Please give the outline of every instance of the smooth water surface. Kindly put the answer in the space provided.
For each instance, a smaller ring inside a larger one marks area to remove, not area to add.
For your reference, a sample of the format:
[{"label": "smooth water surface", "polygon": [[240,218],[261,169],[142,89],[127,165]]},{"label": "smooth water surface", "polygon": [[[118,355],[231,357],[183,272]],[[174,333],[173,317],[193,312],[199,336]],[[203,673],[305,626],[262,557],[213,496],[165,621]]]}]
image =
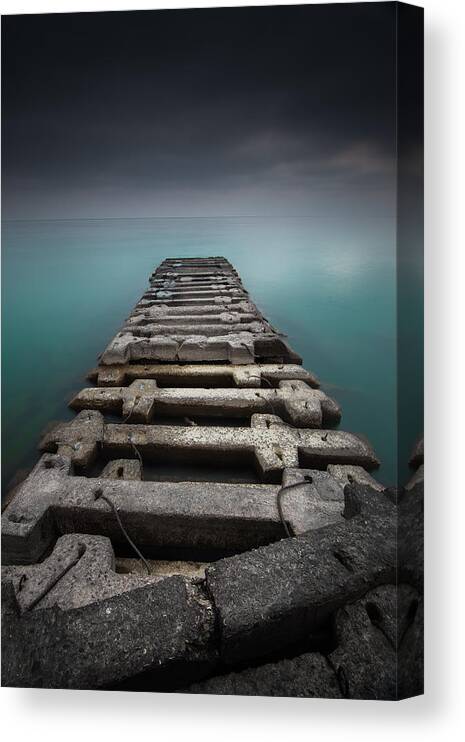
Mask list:
[{"label": "smooth water surface", "polygon": [[[253,299],[271,322],[288,335],[292,345],[303,357],[304,365],[319,375],[323,388],[343,405],[342,428],[367,435],[383,462],[377,477],[388,484],[396,481],[396,399],[395,222],[368,217],[364,223],[339,223],[317,218],[175,218],[5,222],[3,228],[3,482],[8,483],[19,469],[32,465],[39,434],[51,420],[72,418],[66,404],[72,394],[85,385],[85,375],[146,288],[149,274],[165,257],[223,255],[234,263]],[[412,411],[411,442],[416,438],[420,410]]]}]

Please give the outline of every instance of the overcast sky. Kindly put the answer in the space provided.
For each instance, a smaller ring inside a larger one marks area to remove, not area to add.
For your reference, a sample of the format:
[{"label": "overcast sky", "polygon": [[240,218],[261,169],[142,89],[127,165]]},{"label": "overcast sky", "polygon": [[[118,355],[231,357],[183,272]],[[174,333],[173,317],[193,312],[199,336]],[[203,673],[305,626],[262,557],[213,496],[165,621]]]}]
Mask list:
[{"label": "overcast sky", "polygon": [[392,216],[394,203],[395,107],[395,3],[208,10],[20,16],[3,18],[3,209],[5,218],[38,218],[221,215],[310,215],[330,217],[340,211]]}]

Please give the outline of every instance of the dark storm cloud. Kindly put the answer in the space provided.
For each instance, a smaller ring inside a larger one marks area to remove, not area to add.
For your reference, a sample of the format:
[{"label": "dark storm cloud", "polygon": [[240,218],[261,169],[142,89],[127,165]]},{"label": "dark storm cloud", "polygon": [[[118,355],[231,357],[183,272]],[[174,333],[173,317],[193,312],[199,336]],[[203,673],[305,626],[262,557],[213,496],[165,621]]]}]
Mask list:
[{"label": "dark storm cloud", "polygon": [[179,214],[310,213],[342,203],[384,211],[392,206],[395,144],[395,3],[349,5],[7,17],[3,19],[3,191],[6,216],[97,216]]}]

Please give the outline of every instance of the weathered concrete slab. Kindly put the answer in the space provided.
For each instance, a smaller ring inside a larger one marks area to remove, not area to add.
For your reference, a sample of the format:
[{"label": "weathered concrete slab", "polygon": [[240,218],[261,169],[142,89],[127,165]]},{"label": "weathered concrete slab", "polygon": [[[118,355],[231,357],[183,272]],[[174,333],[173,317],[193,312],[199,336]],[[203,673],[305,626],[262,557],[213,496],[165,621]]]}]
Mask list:
[{"label": "weathered concrete slab", "polygon": [[336,699],[343,698],[335,671],[326,658],[322,654],[314,653],[306,653],[294,658],[246,669],[240,672],[234,672],[214,677],[183,689],[185,693],[245,696],[264,696],[306,698],[329,698]]},{"label": "weathered concrete slab", "polygon": [[[371,590],[359,600],[340,609],[336,614],[335,622],[339,647],[327,656],[314,652],[233,673],[217,676],[188,687],[184,692],[201,694],[244,695],[319,698],[340,698],[382,700],[393,700],[423,693],[422,640],[422,624],[420,611],[421,597],[409,585],[384,585]],[[404,647],[409,649],[414,646],[408,657],[404,652]]]},{"label": "weathered concrete slab", "polygon": [[137,422],[149,422],[157,415],[182,416],[250,417],[254,414],[271,412],[279,415],[295,427],[319,428],[323,425],[333,425],[339,423],[341,416],[341,410],[338,404],[323,392],[311,388],[303,381],[280,381],[278,389],[219,389],[195,388],[159,389],[154,380],[139,380],[127,387],[95,388],[84,389],[70,401],[70,407],[76,410],[95,409],[105,412],[115,412],[121,414],[126,421]]},{"label": "weathered concrete slab", "polygon": [[66,423],[60,423],[42,438],[47,451],[48,441],[53,440],[52,448],[58,451],[62,456],[69,457],[76,466],[87,466],[95,460],[101,442],[104,436],[104,419],[100,412],[89,410],[79,413],[74,419]]},{"label": "weathered concrete slab", "polygon": [[222,278],[196,280],[189,278],[190,279],[176,280],[172,279],[164,280],[152,280],[150,288],[144,296],[147,298],[156,297],[159,291],[165,291],[176,294],[183,293],[187,291],[192,292],[210,290],[221,291],[233,289],[238,289],[241,293],[248,294],[239,282],[230,279]]},{"label": "weathered concrete slab", "polygon": [[[420,609],[423,586],[423,491],[420,487],[401,498],[398,508],[387,495],[353,483],[345,488],[345,522],[320,529],[215,563],[206,572],[208,588],[218,611],[223,661],[233,663],[273,652],[305,637],[320,626],[333,611],[357,600],[380,585],[408,585],[393,597],[391,588],[390,607],[375,601],[375,608],[363,606],[371,623],[393,643],[393,631],[397,626],[398,644],[410,664],[403,671],[403,691],[399,684],[399,696],[407,696],[410,691],[421,692],[422,671],[418,660],[422,651],[422,613]],[[342,666],[349,697],[365,697],[363,683],[375,682],[379,637],[374,645],[366,631],[366,619],[363,613],[359,631],[369,646],[365,654],[361,651],[357,670],[358,638],[348,646],[352,629],[345,633],[340,625],[338,650],[330,659],[336,667]],[[352,668],[343,666],[343,654],[352,656]],[[410,654],[406,640],[410,630],[413,643]],[[385,688],[389,680],[379,675]],[[360,605],[355,612],[360,617]],[[343,624],[346,615],[342,610]]]},{"label": "weathered concrete slab", "polygon": [[240,278],[230,263],[226,262],[223,263],[211,261],[212,262],[194,263],[177,263],[177,265],[166,263],[161,264],[152,274],[152,278],[165,275],[166,273],[178,276],[185,271],[190,272],[200,271],[209,272],[215,272],[228,274],[240,280]]},{"label": "weathered concrete slab", "polygon": [[301,363],[301,358],[290,349],[284,338],[274,333],[251,333],[241,330],[240,332],[208,337],[204,335],[163,335],[144,338],[135,336],[128,331],[117,333],[100,358],[100,363],[106,365],[125,364],[131,361],[158,361],[198,363],[216,361],[227,361],[233,364],[243,365],[263,361]]},{"label": "weathered concrete slab", "polygon": [[253,322],[232,324],[226,323],[208,323],[195,325],[195,331],[191,324],[187,323],[175,325],[151,322],[148,324],[132,323],[128,323],[123,327],[122,332],[129,332],[136,337],[155,337],[167,335],[176,340],[179,340],[180,336],[192,336],[193,331],[208,338],[218,336],[223,336],[229,333],[234,334],[245,332],[255,334],[266,333],[270,331],[269,325],[262,321],[251,321]]},{"label": "weathered concrete slab", "polygon": [[228,267],[233,271],[233,266],[227,259],[222,256],[210,256],[206,257],[177,257],[167,258],[160,264],[159,269],[165,266],[171,266],[176,267],[182,266],[199,265],[214,264]]},{"label": "weathered concrete slab", "polygon": [[41,563],[28,566],[2,566],[2,580],[8,579],[12,582],[20,612],[57,606],[63,610],[67,610],[103,600],[147,584],[153,584],[163,578],[156,576],[127,574],[127,575],[116,574],[114,553],[110,540],[106,537],[78,533],[61,536],[56,542],[52,554]]},{"label": "weathered concrete slab", "polygon": [[166,460],[210,460],[213,455],[217,461],[237,461],[252,457],[263,480],[280,479],[283,469],[287,467],[298,467],[300,462],[307,467],[325,469],[328,464],[337,463],[356,464],[371,469],[376,468],[379,463],[370,444],[357,435],[336,430],[295,429],[285,424],[279,417],[272,415],[252,415],[250,427],[235,427],[197,426],[191,427],[154,425],[105,424],[99,411],[81,411],[73,421],[59,424],[43,437],[40,444],[40,450],[69,456],[73,462],[81,465],[93,461],[99,449],[116,457],[126,457],[134,454],[134,445],[142,456],[154,460],[160,457]]},{"label": "weathered concrete slab", "polygon": [[123,364],[112,366],[100,366],[89,374],[88,378],[99,386],[122,386],[137,379],[153,379],[164,386],[179,387],[199,387],[206,386],[210,388],[220,386],[227,387],[232,384],[239,388],[253,388],[277,386],[281,380],[300,380],[314,388],[319,387],[319,380],[315,375],[297,364],[249,364],[245,366],[236,366],[221,364]]},{"label": "weathered concrete slab", "polygon": [[208,589],[218,611],[222,659],[228,663],[233,663],[269,653],[307,636],[309,632],[316,629],[338,608],[357,599],[379,584],[395,582],[397,576],[396,545],[396,506],[384,495],[368,488],[352,485],[346,487],[346,516],[348,511],[357,514],[341,523],[316,530],[296,538],[289,538],[266,547],[216,562],[206,572]]},{"label": "weathered concrete slab", "polygon": [[156,271],[150,277],[150,284],[158,283],[163,281],[170,282],[177,284],[193,284],[206,281],[217,282],[227,281],[235,285],[242,286],[241,280],[237,273],[225,267],[211,266],[199,266],[183,267],[175,269],[161,269]]},{"label": "weathered concrete slab", "polygon": [[104,478],[122,480],[129,480],[140,481],[142,478],[142,467],[140,461],[137,459],[115,459],[117,460],[110,461],[103,469],[100,476]]},{"label": "weathered concrete slab", "polygon": [[[173,270],[172,269],[160,268],[153,273],[150,278],[151,282],[154,281],[170,280],[178,282],[193,282],[207,280],[202,276],[195,274],[191,275],[183,273],[189,268]],[[227,280],[242,285],[241,280],[237,273],[229,268],[215,269],[203,266],[204,272],[209,272],[215,275],[213,277],[219,276],[221,280]]]},{"label": "weathered concrete slab", "polygon": [[107,413],[121,413],[125,421],[138,422],[150,422],[155,414],[156,403],[161,392],[155,380],[145,379],[135,381],[126,387],[84,389],[72,399],[69,405],[72,409],[79,410],[92,409]]},{"label": "weathered concrete slab", "polygon": [[164,261],[151,276],[163,275],[164,273],[171,272],[178,274],[183,273],[194,274],[197,272],[203,273],[214,272],[229,273],[233,275],[237,275],[237,273],[229,261],[223,259],[219,260],[195,260]]},{"label": "weathered concrete slab", "polygon": [[192,331],[192,325],[199,326],[204,326],[209,324],[218,325],[225,325],[228,327],[235,327],[240,324],[244,324],[246,329],[249,324],[260,319],[259,314],[234,312],[224,312],[218,313],[218,308],[210,307],[212,310],[216,308],[216,313],[210,313],[186,315],[169,315],[165,312],[160,312],[158,307],[153,307],[148,309],[143,313],[136,313],[127,320],[125,327],[129,329],[137,326],[146,327],[151,325],[158,320],[158,325],[171,327],[173,332],[177,332],[179,326],[190,325]]},{"label": "weathered concrete slab", "polygon": [[233,287],[222,288],[219,284],[212,284],[210,288],[194,288],[188,287],[180,289],[173,288],[167,289],[165,288],[151,291],[149,295],[155,299],[178,299],[206,299],[210,300],[217,297],[238,298],[242,300],[246,299],[248,295],[244,289]]},{"label": "weathered concrete slab", "polygon": [[[180,576],[153,581],[148,578],[138,578],[139,586],[104,599],[84,603],[75,608],[64,609],[58,604],[42,609],[39,604],[31,610],[21,610],[11,578],[2,579],[2,685],[17,687],[72,688],[97,688],[118,682],[142,672],[176,668],[182,679],[192,667],[213,667],[216,661],[216,654],[213,643],[214,631],[214,616],[211,604],[198,585]],[[75,598],[79,591],[76,583],[73,590]],[[88,583],[84,580],[83,589],[88,590]]]},{"label": "weathered concrete slab", "polygon": [[152,279],[150,283],[151,287],[147,293],[150,295],[155,295],[160,291],[169,291],[175,293],[182,293],[186,291],[195,292],[208,290],[209,291],[237,290],[241,293],[247,293],[242,285],[240,281],[229,278],[216,276],[216,277],[197,279],[190,277],[176,280],[172,278]]},{"label": "weathered concrete slab", "polygon": [[368,486],[377,491],[381,492],[385,490],[385,486],[381,484],[373,477],[361,466],[335,464],[331,464],[326,468],[329,474],[343,485],[355,483]]},{"label": "weathered concrete slab", "polygon": [[[174,280],[178,282],[188,282],[200,280],[204,280],[203,278],[196,275],[184,275],[181,270],[174,270],[161,267],[152,274],[150,279],[151,281],[162,280]],[[209,271],[214,274],[222,277],[226,280],[230,280],[241,284],[241,280],[237,273],[230,268],[224,267],[221,269],[212,269],[204,266],[205,273]]]},{"label": "weathered concrete slab", "polygon": [[131,315],[134,320],[140,315],[148,317],[162,318],[166,321],[183,321],[184,318],[189,318],[189,321],[198,321],[193,319],[199,317],[207,317],[214,315],[218,317],[227,314],[237,316],[239,322],[241,317],[246,316],[261,317],[260,313],[252,302],[248,301],[238,301],[233,304],[230,302],[215,302],[197,305],[179,306],[154,302],[143,298],[136,306]]},{"label": "weathered concrete slab", "polygon": [[188,285],[192,283],[210,281],[219,281],[217,282],[227,281],[242,287],[242,283],[234,271],[223,270],[212,267],[194,267],[192,268],[180,268],[175,271],[169,270],[157,272],[150,277],[149,285],[161,280],[180,282],[182,278],[187,279],[183,282]]},{"label": "weathered concrete slab", "polygon": [[[147,482],[117,478],[108,479],[108,465],[100,478],[72,477],[70,460],[58,455],[45,455],[21,487],[14,501],[5,509],[2,525],[2,554],[5,563],[30,563],[40,558],[60,534],[69,533],[97,534],[107,536],[116,544],[127,545],[117,520],[102,494],[116,507],[126,529],[140,548],[160,552],[166,551],[213,552],[220,554],[242,551],[281,539],[285,534],[278,508],[279,485],[233,484],[210,482]],[[284,517],[294,533],[300,533],[342,520],[343,491],[341,486],[326,472],[293,469],[284,471],[283,485],[303,481],[303,486],[288,491],[282,501]]]},{"label": "weathered concrete slab", "polygon": [[212,267],[202,267],[198,266],[190,268],[180,268],[175,270],[166,270],[152,274],[149,280],[149,286],[157,285],[161,282],[169,282],[178,285],[194,285],[198,283],[213,282],[225,283],[243,288],[243,285],[238,275],[233,271]]},{"label": "weathered concrete slab", "polygon": [[[422,597],[408,584],[380,586],[352,605],[347,605],[338,612],[336,619],[336,629],[338,636],[338,648],[328,656],[339,677],[345,697],[356,699],[379,700],[397,700],[405,696],[405,682],[407,677],[410,686],[408,695],[417,695],[423,692],[423,667],[418,664],[414,652],[408,657],[400,653],[405,645],[408,631],[416,636],[414,643],[416,649],[422,640],[418,641],[423,632],[421,613],[416,609]],[[401,658],[406,660],[406,666],[402,667],[400,662]]]},{"label": "weathered concrete slab", "polygon": [[181,299],[179,298],[146,298],[144,294],[134,309],[143,309],[147,307],[154,307],[165,306],[170,309],[177,308],[182,308],[189,313],[195,308],[204,308],[215,304],[223,310],[227,310],[232,307],[234,310],[250,301],[239,297],[224,296],[211,298]]}]

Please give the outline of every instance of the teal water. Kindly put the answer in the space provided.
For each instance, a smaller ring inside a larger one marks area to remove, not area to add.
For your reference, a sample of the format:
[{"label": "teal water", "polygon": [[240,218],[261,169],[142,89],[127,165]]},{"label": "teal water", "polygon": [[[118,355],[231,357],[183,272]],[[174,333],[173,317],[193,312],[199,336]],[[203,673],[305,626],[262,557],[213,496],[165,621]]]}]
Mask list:
[{"label": "teal water", "polygon": [[[32,464],[39,434],[51,419],[71,419],[66,402],[84,383],[84,377],[146,287],[149,273],[167,256],[223,255],[234,263],[253,299],[273,324],[288,334],[292,345],[303,357],[305,365],[319,375],[323,387],[343,405],[342,428],[367,435],[382,461],[378,479],[389,485],[397,480],[396,429],[396,337],[395,222],[368,216],[365,221],[340,223],[319,218],[182,218],[79,220],[4,223],[2,228],[3,346],[2,362],[3,482],[8,483],[18,470]],[[413,443],[421,429],[421,409],[413,409],[407,439]],[[404,459],[398,465],[405,471]],[[422,333],[420,317],[418,331]]]}]

